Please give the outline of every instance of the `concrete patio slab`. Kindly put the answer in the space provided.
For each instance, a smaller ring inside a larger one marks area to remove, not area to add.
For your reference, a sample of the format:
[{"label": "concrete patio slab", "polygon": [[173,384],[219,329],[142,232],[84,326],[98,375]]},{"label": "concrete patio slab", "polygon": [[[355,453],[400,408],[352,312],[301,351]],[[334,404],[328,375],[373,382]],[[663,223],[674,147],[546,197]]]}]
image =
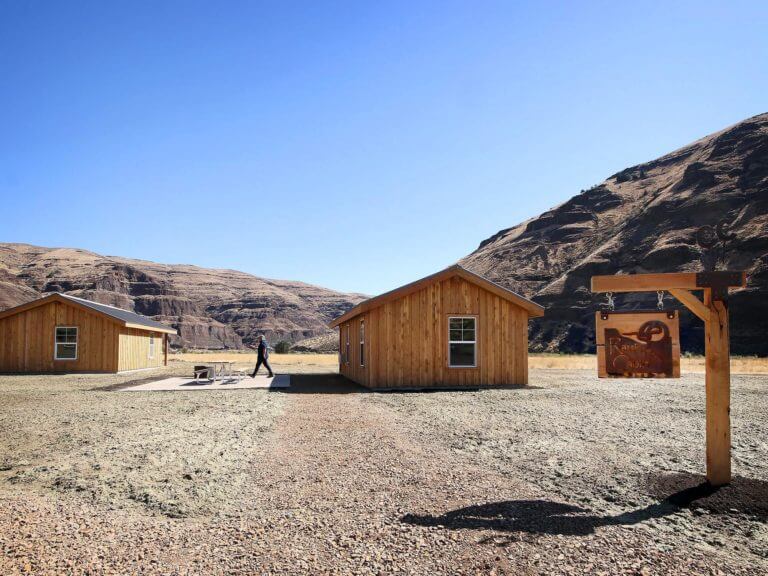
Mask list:
[{"label": "concrete patio slab", "polygon": [[182,377],[175,377],[143,383],[139,385],[119,390],[124,392],[147,391],[214,391],[248,389],[261,389],[284,388],[290,387],[290,375],[277,375],[273,378],[269,378],[265,375],[258,375],[254,378],[246,377],[239,380],[218,380],[214,383],[203,379],[197,382],[193,379]]}]

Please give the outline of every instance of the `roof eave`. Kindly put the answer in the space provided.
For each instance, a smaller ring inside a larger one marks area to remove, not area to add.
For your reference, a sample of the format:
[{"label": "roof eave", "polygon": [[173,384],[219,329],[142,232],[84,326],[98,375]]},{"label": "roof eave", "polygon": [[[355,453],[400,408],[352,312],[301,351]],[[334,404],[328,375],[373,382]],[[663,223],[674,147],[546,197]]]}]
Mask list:
[{"label": "roof eave", "polygon": [[63,301],[63,300],[58,293],[54,293],[23,304],[18,305],[0,312],[0,319],[12,316],[38,307],[46,304],[52,301]]},{"label": "roof eave", "polygon": [[526,310],[529,313],[529,317],[543,317],[545,311],[544,307],[521,295],[469,270],[458,265],[456,265],[458,269],[456,273],[466,280],[480,285],[492,291],[496,291],[501,296]]},{"label": "roof eave", "polygon": [[329,327],[333,329],[345,322],[369,310],[384,304],[391,299],[395,299],[401,295],[405,296],[412,291],[418,290],[421,286],[430,284],[452,276],[458,276],[469,282],[473,283],[493,292],[524,309],[532,319],[544,316],[545,309],[540,305],[506,288],[470,271],[458,264],[454,264],[446,269],[364,301],[360,303],[344,314],[329,323]]},{"label": "roof eave", "polygon": [[178,330],[170,328],[150,326],[139,324],[127,322],[122,322],[123,326],[127,328],[137,329],[152,332],[157,332],[175,335],[178,335]]},{"label": "roof eave", "polygon": [[120,326],[148,331],[160,332],[169,334],[178,335],[178,330],[167,327],[158,327],[128,322],[105,313],[104,312],[80,303],[77,299],[70,298],[65,295],[58,293],[53,293],[32,301],[0,312],[0,319],[24,312],[46,304],[50,302],[61,302],[79,309],[87,313],[94,314]]}]

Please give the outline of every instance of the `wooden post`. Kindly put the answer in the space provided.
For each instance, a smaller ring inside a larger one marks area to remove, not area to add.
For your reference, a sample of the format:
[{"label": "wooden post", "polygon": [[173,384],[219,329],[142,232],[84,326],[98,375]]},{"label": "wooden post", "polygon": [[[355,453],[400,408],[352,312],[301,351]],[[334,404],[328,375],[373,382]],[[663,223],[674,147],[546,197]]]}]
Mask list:
[{"label": "wooden post", "polygon": [[710,310],[709,320],[705,323],[706,387],[706,451],[707,479],[712,486],[719,486],[730,483],[731,477],[730,389],[730,370],[729,325],[727,305],[724,301],[712,300],[711,292],[708,288],[705,292],[705,303]]},{"label": "wooden post", "polygon": [[[721,486],[731,482],[730,378],[729,322],[727,305],[728,289],[746,287],[746,273],[742,271],[719,271],[717,272],[641,274],[633,275],[593,276],[591,282],[592,292],[645,292],[659,290],[667,290],[705,323],[705,354],[706,370],[705,381],[706,403],[706,455],[707,479],[712,486]],[[704,299],[703,303],[689,290],[704,290]]]}]

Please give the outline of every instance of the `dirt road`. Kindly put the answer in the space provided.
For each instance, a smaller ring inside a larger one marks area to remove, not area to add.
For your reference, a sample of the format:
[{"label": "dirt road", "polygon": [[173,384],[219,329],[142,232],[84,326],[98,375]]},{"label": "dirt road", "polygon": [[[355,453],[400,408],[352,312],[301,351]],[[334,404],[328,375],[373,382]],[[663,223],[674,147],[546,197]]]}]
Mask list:
[{"label": "dirt road", "polygon": [[703,404],[700,377],[688,376],[676,382],[602,382],[585,372],[533,371],[531,389],[409,394],[367,394],[334,375],[294,376],[291,392],[239,391],[216,393],[122,393],[101,391],[125,377],[1,377],[0,522],[0,573],[151,574],[768,574],[768,402],[766,377],[744,376],[734,380],[734,485],[713,493],[699,486],[703,464]]}]

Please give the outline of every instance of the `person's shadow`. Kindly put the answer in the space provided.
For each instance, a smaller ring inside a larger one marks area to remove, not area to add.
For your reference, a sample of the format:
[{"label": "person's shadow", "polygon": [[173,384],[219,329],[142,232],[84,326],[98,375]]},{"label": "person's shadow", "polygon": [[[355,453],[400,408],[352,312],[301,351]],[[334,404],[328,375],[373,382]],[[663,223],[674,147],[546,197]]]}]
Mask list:
[{"label": "person's shadow", "polygon": [[[722,490],[703,482],[678,491],[658,502],[643,508],[614,515],[601,516],[579,506],[546,500],[514,500],[490,503],[465,507],[439,515],[407,514],[400,519],[405,523],[423,526],[441,526],[448,529],[469,529],[580,536],[592,534],[598,527],[614,525],[632,525],[654,518],[659,518],[673,514],[699,500],[705,500]],[[768,494],[768,483],[756,480],[736,479],[736,489],[749,492],[750,497],[753,493],[759,498]],[[768,519],[768,508],[759,504],[750,510],[741,510],[764,519]],[[720,501],[706,507],[719,514]],[[726,503],[736,500],[743,502],[737,493],[733,499],[725,498]],[[730,509],[723,508],[722,513]]]}]

